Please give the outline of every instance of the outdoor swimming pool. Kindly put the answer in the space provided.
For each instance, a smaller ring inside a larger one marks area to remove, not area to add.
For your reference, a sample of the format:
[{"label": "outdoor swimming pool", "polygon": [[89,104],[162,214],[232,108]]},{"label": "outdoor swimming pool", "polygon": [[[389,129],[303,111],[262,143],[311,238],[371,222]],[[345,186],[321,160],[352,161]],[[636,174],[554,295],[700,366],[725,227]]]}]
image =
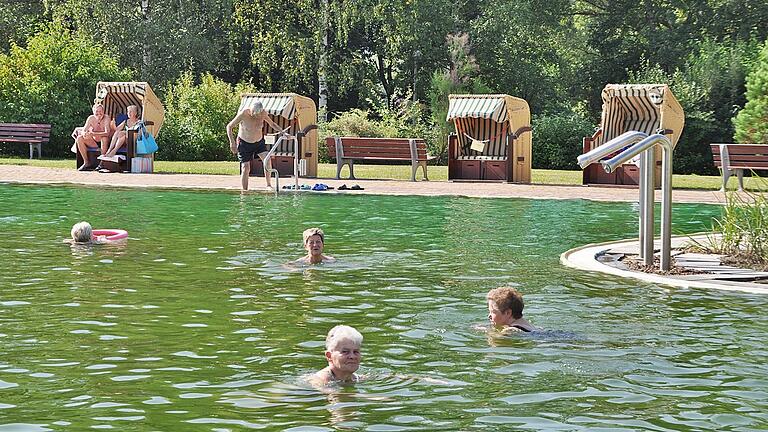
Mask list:
[{"label": "outdoor swimming pool", "polygon": [[[260,429],[318,431],[336,429],[384,431],[497,429],[510,430],[752,430],[768,428],[768,297],[739,293],[673,288],[579,272],[559,265],[559,253],[581,244],[632,237],[637,231],[637,206],[625,203],[414,197],[287,195],[275,196],[204,192],[153,191],[0,185],[0,430],[84,430],[89,429],[214,431]],[[324,367],[323,344],[326,331],[339,322],[355,326],[364,334],[362,370],[371,380],[325,393],[306,387],[298,377]],[[475,326],[486,322],[485,292],[503,284],[513,284],[525,293],[527,318],[549,332],[491,339]],[[74,249],[61,242],[78,220],[89,220],[96,228],[125,228],[132,237],[126,244]],[[282,264],[301,255],[301,230],[318,225],[326,230],[326,251],[341,263],[297,271]],[[675,205],[674,233],[697,232],[709,227],[718,206]]]}]

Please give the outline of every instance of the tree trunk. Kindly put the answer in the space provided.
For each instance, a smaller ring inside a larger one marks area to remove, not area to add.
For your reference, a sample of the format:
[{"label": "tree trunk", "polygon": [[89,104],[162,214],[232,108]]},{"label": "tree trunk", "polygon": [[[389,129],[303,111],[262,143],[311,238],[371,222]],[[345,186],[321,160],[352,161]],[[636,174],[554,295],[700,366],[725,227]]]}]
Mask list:
[{"label": "tree trunk", "polygon": [[329,0],[321,0],[321,43],[318,70],[318,106],[317,119],[318,123],[323,123],[327,121],[327,100],[328,92],[326,76],[328,49],[328,42]]},{"label": "tree trunk", "polygon": [[[141,77],[143,81],[148,81],[149,79],[148,73],[150,61],[149,47],[148,40],[149,39],[147,34],[143,34],[142,49],[143,52],[142,59]],[[148,28],[149,14],[148,16],[149,4],[149,0],[141,0],[141,10],[144,30]]]}]

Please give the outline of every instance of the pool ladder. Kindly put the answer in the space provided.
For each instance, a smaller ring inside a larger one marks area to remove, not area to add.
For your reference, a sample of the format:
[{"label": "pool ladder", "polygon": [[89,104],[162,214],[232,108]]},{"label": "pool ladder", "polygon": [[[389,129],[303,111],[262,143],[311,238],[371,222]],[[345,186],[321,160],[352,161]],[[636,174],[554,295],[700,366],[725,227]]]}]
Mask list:
[{"label": "pool ladder", "polygon": [[[264,159],[264,168],[265,170],[275,150],[282,144],[283,140],[292,140],[294,144],[293,171],[294,184],[295,190],[299,190],[299,161],[301,154],[301,140],[312,130],[317,128],[317,125],[313,124],[307,126],[296,134],[295,136],[287,133],[291,126],[284,129],[277,133],[279,137],[275,142],[267,154]],[[269,170],[270,177],[274,176],[275,181],[274,186],[276,195],[278,195],[280,190],[279,179],[279,171],[271,167]]]},{"label": "pool ladder", "polygon": [[[662,193],[661,246],[660,269],[667,272],[671,265],[671,257],[672,159],[673,146],[671,140],[666,136],[667,130],[659,130],[656,134],[650,135],[636,131],[629,131],[576,158],[582,170],[592,163],[599,161],[607,173],[611,173],[620,165],[639,155],[640,176],[639,189],[640,194],[639,237],[640,255],[645,265],[652,266],[654,254],[654,177],[655,157],[654,150],[656,145],[662,146],[662,181],[661,185]],[[607,160],[600,160],[615,152],[619,153]]]}]

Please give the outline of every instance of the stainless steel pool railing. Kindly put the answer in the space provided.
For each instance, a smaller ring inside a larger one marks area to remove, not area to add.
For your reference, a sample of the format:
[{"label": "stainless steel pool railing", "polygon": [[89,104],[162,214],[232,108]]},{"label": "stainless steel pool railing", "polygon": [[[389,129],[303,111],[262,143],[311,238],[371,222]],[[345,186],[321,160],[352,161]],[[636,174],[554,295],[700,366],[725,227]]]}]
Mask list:
[{"label": "stainless steel pool railing", "polygon": [[[294,186],[295,190],[299,190],[299,178],[300,174],[299,169],[299,160],[301,156],[301,140],[305,136],[312,130],[317,128],[317,124],[312,124],[307,126],[295,135],[291,135],[286,132],[292,127],[290,126],[275,134],[279,136],[267,154],[264,159],[264,164],[265,170],[270,159],[277,148],[281,144],[283,140],[292,140],[294,145],[293,170]],[[280,189],[279,184],[279,172],[275,169],[269,169],[270,175],[274,174],[275,180],[275,193],[278,194]]]},{"label": "stainless steel pool railing", "polygon": [[672,144],[668,137],[661,134],[648,135],[642,132],[634,131],[629,131],[578,157],[577,161],[582,169],[608,155],[617,151],[622,150],[619,154],[608,160],[600,162],[609,174],[618,166],[640,154],[640,183],[639,187],[640,197],[639,235],[640,251],[639,255],[646,265],[652,265],[654,254],[654,172],[655,160],[654,149],[655,145],[661,145],[663,150],[662,179],[662,221],[661,228],[662,246],[660,268],[664,271],[669,270],[671,263],[671,195],[672,163]]},{"label": "stainless steel pool railing", "polygon": [[[612,139],[600,146],[594,149],[577,157],[577,162],[582,169],[593,163],[597,162],[610,154],[614,153],[648,137],[646,133],[635,131],[628,131]],[[638,228],[640,245],[644,244],[645,235],[647,226],[645,222],[647,219],[645,212],[647,206],[644,205],[645,189],[640,187],[640,201],[639,230]],[[641,162],[640,166],[641,172],[641,178],[644,178],[642,174],[644,169],[643,157],[641,157]],[[640,257],[644,259],[644,251],[641,246],[640,251]]]},{"label": "stainless steel pool railing", "polygon": [[645,218],[643,226],[644,236],[641,240],[642,257],[645,265],[653,265],[653,245],[654,237],[653,233],[654,177],[654,170],[655,162],[653,153],[656,145],[660,145],[662,149],[662,185],[661,252],[660,267],[661,271],[669,271],[671,264],[671,240],[672,180],[672,155],[673,149],[671,140],[663,134],[656,133],[634,144],[612,158],[601,163],[607,173],[611,173],[616,167],[642,153],[641,162],[641,207],[644,208]]},{"label": "stainless steel pool railing", "polygon": [[[283,140],[293,139],[296,143],[296,137],[288,134],[287,132],[291,126],[290,126],[277,133],[278,137],[265,157],[264,156],[263,163],[264,169],[267,170],[267,165],[271,166],[269,162],[274,152],[281,144]],[[272,168],[268,170],[270,176],[274,176],[275,182],[275,195],[279,194],[280,189],[279,182],[279,170]],[[296,189],[298,189],[298,173],[294,170],[295,184]]]}]

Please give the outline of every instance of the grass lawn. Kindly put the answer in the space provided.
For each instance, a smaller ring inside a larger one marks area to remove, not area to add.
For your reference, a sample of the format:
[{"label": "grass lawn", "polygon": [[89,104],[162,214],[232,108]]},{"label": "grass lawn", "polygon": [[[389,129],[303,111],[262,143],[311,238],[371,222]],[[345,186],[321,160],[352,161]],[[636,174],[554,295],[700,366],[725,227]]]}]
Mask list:
[{"label": "grass lawn", "polygon": [[[176,161],[156,161],[155,166],[155,172],[162,173],[175,173],[237,175],[239,171],[237,162],[228,161],[214,161],[198,162]],[[369,165],[355,164],[356,177],[363,178],[410,180],[410,166],[404,165]],[[534,169],[532,173],[532,182],[536,184],[581,185],[582,171],[566,171]],[[678,175],[673,175],[673,188],[678,189],[695,189],[718,190],[722,181],[720,176]],[[25,165],[42,167],[65,168],[74,169],[74,161],[70,159],[63,160],[57,159],[42,159],[0,158],[0,164],[7,165]],[[745,187],[752,191],[768,191],[768,182],[761,178],[750,178],[745,178]],[[447,166],[429,166],[428,171],[430,180],[439,181],[447,181]],[[336,164],[318,164],[318,178],[331,178],[335,176]],[[733,179],[728,185],[735,188],[737,180]],[[342,177],[348,174],[347,167],[342,170]],[[417,176],[421,174],[420,170]]]}]

